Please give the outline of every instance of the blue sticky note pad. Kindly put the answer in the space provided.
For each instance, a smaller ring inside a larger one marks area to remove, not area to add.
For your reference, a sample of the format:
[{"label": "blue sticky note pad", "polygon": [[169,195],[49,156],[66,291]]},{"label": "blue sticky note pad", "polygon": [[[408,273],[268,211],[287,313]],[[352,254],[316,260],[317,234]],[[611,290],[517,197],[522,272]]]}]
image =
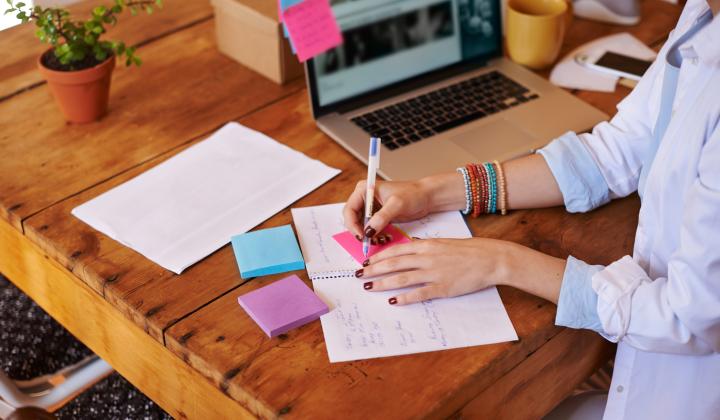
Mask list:
[{"label": "blue sticky note pad", "polygon": [[[299,3],[303,1],[304,0],[280,0],[279,4],[283,12],[288,8]],[[295,53],[295,48],[292,40],[286,27],[283,22],[283,30],[285,38],[288,38],[291,48],[293,53]]]},{"label": "blue sticky note pad", "polygon": [[232,237],[231,241],[240,272],[240,276],[244,279],[302,269],[305,267],[301,252],[297,241],[291,226],[286,225],[278,227],[250,232]]}]

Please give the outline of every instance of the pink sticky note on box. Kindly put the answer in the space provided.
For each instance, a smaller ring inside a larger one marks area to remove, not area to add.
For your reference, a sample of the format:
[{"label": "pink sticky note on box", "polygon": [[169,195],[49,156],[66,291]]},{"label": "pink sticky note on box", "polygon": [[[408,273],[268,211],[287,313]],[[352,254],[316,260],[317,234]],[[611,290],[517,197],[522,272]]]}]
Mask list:
[{"label": "pink sticky note on box", "polygon": [[[334,235],[333,239],[351,255],[360,264],[367,258],[363,255],[362,248],[362,242],[357,240],[351,232],[347,231]],[[368,257],[379,253],[386,249],[399,244],[410,242],[409,238],[401,231],[396,227],[392,225],[388,225],[380,234],[391,235],[391,242],[384,244],[370,245]]]},{"label": "pink sticky note on box", "polygon": [[330,5],[329,0],[305,0],[288,8],[283,13],[282,20],[285,24],[300,61],[303,62],[333,48],[343,43],[342,34],[334,16]]},{"label": "pink sticky note on box", "polygon": [[238,302],[248,314],[261,328],[268,336],[273,337],[313,321],[329,311],[328,307],[296,274],[274,282],[269,285],[253,291],[239,297]]}]

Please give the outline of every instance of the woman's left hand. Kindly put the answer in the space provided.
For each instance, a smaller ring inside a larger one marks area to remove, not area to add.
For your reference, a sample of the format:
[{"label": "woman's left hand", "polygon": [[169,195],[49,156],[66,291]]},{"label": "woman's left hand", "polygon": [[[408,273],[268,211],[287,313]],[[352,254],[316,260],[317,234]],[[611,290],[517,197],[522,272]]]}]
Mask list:
[{"label": "woman's left hand", "polygon": [[[565,260],[553,257],[511,242],[482,238],[464,239],[439,239],[417,240],[392,247],[370,258],[368,266],[356,272],[356,277],[367,278],[364,288],[370,291],[383,291],[415,286],[419,286],[389,299],[391,304],[403,305],[431,299],[451,297],[467,294],[496,285],[510,285],[532,293],[556,303],[565,266]],[[373,281],[372,277],[387,276]]]}]

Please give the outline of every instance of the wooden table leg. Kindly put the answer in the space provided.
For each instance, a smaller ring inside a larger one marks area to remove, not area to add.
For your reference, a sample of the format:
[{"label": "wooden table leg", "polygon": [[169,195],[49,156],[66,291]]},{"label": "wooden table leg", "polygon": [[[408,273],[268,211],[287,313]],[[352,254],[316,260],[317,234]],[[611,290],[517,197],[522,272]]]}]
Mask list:
[{"label": "wooden table leg", "polygon": [[40,306],[88,347],[114,367],[124,377],[176,418],[207,419],[238,419],[252,417],[250,412],[222,392],[201,375],[122,315],[99,295],[78,279],[69,271],[47,256],[16,229],[4,221],[0,221],[0,271]]}]

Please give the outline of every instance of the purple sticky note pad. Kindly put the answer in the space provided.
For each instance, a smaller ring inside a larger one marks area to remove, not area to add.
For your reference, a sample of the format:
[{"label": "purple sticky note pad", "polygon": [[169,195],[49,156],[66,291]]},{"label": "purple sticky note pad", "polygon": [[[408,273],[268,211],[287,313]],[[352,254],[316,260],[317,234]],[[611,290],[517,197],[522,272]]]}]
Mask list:
[{"label": "purple sticky note pad", "polygon": [[296,274],[277,281],[269,285],[253,291],[239,297],[238,302],[248,314],[261,328],[268,336],[273,337],[310,322],[318,318],[330,310],[327,306]]}]

